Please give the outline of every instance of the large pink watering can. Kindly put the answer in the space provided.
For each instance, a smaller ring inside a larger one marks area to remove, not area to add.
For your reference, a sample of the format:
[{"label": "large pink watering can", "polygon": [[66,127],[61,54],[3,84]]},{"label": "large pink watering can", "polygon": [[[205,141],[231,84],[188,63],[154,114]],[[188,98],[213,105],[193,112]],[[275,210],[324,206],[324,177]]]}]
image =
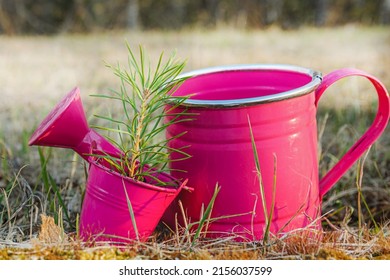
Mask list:
[{"label": "large pink watering can", "polygon": [[[227,234],[233,234],[254,240],[262,239],[264,233],[266,217],[273,211],[270,230],[274,234],[282,233],[301,228],[321,229],[321,206],[322,198],[340,178],[383,132],[389,120],[389,96],[383,84],[374,77],[362,71],[354,69],[343,69],[335,71],[322,78],[319,72],[299,67],[284,65],[240,65],[194,71],[184,75],[190,77],[174,92],[174,96],[192,96],[178,110],[187,109],[187,113],[194,114],[194,120],[190,122],[180,122],[168,128],[167,137],[187,132],[184,136],[170,142],[174,148],[189,146],[186,151],[193,157],[184,161],[172,161],[171,169],[186,170],[185,177],[189,179],[188,184],[195,189],[191,194],[182,192],[179,197],[186,210],[186,218],[196,222],[211,198],[217,183],[222,186],[212,210],[212,221],[208,227],[209,236],[219,236]],[[340,79],[349,76],[361,76],[367,78],[375,88],[378,96],[378,110],[375,120],[365,133],[323,178],[319,179],[318,168],[316,115],[318,102],[326,89]],[[255,156],[253,142],[259,155],[260,175],[256,173]],[[172,224],[171,213],[164,218],[168,224]],[[263,207],[261,190],[264,190],[266,209]],[[173,176],[181,177],[182,173],[174,172]]]},{"label": "large pink watering can", "polygon": [[[185,182],[176,187],[159,187],[150,182],[140,182],[121,175],[107,166],[103,161],[93,157],[92,153],[105,153],[114,156],[118,156],[122,153],[114,146],[94,130],[88,126],[80,97],[79,89],[75,88],[64,97],[42,122],[30,138],[29,145],[51,146],[72,149],[89,162],[89,171],[85,194],[80,217],[80,234],[85,239],[91,238],[95,240],[116,241],[122,242],[136,239],[145,240],[151,235],[167,208],[185,186]],[[174,178],[167,174],[155,174],[160,181],[173,182]]]}]

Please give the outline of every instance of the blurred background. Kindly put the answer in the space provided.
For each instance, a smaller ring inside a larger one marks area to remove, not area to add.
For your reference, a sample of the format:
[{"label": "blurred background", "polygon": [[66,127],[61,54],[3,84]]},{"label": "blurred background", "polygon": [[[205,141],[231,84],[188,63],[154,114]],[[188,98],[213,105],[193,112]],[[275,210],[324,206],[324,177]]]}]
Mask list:
[{"label": "blurred background", "polygon": [[95,0],[0,0],[0,32],[8,35],[19,34],[53,34],[65,32],[86,32],[111,29],[177,29],[196,26],[209,28],[224,25],[241,28],[262,28],[274,25],[287,29],[297,28],[303,25],[320,26],[334,26],[349,23],[358,23],[368,25],[378,24],[385,25],[390,25],[390,0],[229,0],[201,0],[197,1],[189,0],[119,0],[115,1]]}]

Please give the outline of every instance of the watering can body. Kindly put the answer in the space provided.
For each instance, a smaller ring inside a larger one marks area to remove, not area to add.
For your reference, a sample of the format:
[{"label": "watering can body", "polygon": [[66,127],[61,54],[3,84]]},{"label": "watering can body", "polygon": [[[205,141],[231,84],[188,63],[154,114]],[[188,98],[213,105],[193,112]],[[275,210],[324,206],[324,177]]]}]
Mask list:
[{"label": "watering can body", "polygon": [[[86,189],[80,219],[80,236],[85,240],[104,241],[124,243],[133,240],[145,241],[151,236],[167,208],[185,186],[185,181],[178,188],[170,187],[161,187],[157,186],[151,182],[141,182],[124,176],[114,171],[102,161],[96,160],[90,162],[89,173],[89,178],[86,183]],[[175,179],[166,174],[162,173],[157,175],[160,181],[171,182]]]},{"label": "watering can body", "polygon": [[[116,242],[127,242],[137,239],[143,241],[150,237],[160,220],[166,209],[182,189],[186,187],[184,182],[174,187],[159,187],[156,182],[150,181],[141,182],[124,176],[101,160],[93,156],[97,154],[107,154],[119,158],[123,153],[114,145],[88,126],[80,96],[80,90],[76,87],[67,94],[52,110],[33,133],[29,141],[29,145],[47,146],[72,149],[89,163],[88,175],[80,218],[80,236],[85,240]],[[161,182],[170,183],[176,181],[169,174],[159,173],[154,176]]]},{"label": "watering can body", "polygon": [[[268,222],[272,233],[276,234],[302,228],[321,229],[321,205],[322,197],[342,175],[381,134],[389,119],[389,97],[383,86],[374,78],[358,70],[352,69],[339,70],[323,78],[320,73],[304,68],[285,65],[241,65],[221,68],[212,68],[188,73],[188,78],[173,94],[177,96],[191,95],[184,105],[174,110],[184,110],[194,118],[191,122],[181,122],[169,127],[167,131],[167,138],[186,132],[183,136],[170,142],[172,148],[187,147],[185,151],[193,157],[183,161],[178,160],[180,155],[172,155],[171,169],[185,171],[185,173],[173,172],[174,177],[184,176],[189,179],[188,184],[195,189],[193,193],[182,193],[179,197],[185,209],[185,218],[193,221],[197,221],[211,199],[217,184],[221,187],[213,206],[211,218],[207,230],[208,236],[218,236],[232,234],[253,240],[261,239]],[[360,75],[370,79],[376,88],[380,99],[377,119],[372,126],[358,142],[323,179],[319,180],[318,167],[316,115],[318,101],[324,91],[334,82],[344,77],[352,75]],[[172,224],[167,216],[167,223]]]}]

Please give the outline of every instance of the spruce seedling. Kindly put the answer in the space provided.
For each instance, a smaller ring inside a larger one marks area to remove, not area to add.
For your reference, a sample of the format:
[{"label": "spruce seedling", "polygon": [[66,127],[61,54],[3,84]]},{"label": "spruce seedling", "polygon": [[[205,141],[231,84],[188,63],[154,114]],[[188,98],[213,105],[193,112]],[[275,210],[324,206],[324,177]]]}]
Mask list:
[{"label": "spruce seedling", "polygon": [[110,127],[95,126],[95,128],[101,129],[119,136],[115,139],[109,136],[110,141],[123,152],[119,159],[107,154],[97,156],[104,159],[123,175],[141,181],[152,181],[157,185],[166,185],[173,182],[163,182],[158,179],[158,173],[169,172],[170,154],[174,152],[182,156],[174,160],[183,160],[189,157],[183,148],[175,148],[169,147],[168,143],[184,134],[176,135],[167,140],[164,135],[166,128],[171,125],[181,122],[191,120],[184,110],[175,110],[189,97],[176,97],[171,94],[185,80],[179,77],[186,63],[176,59],[173,53],[166,61],[162,52],[154,70],[143,48],[139,46],[139,57],[138,60],[127,42],[128,58],[127,67],[107,65],[120,80],[120,91],[112,90],[111,95],[93,95],[98,97],[111,99],[119,102],[123,110],[120,120],[118,117],[97,115],[97,117],[108,122]]}]

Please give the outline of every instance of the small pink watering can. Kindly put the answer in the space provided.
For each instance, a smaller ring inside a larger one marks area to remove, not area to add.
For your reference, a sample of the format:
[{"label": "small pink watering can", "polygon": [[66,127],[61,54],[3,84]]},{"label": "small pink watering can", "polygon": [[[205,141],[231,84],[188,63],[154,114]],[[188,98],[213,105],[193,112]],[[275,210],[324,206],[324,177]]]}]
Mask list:
[{"label": "small pink watering can", "polygon": [[[178,110],[187,109],[187,113],[195,115],[192,122],[179,122],[168,128],[167,138],[186,132],[185,135],[170,142],[174,148],[189,146],[185,151],[193,157],[183,161],[172,161],[171,166],[172,170],[186,170],[185,176],[189,179],[188,184],[195,189],[191,194],[182,192],[179,198],[186,209],[186,217],[192,221],[198,221],[201,213],[210,201],[217,183],[221,187],[212,210],[212,221],[208,227],[208,236],[221,236],[227,234],[234,234],[253,240],[262,239],[266,225],[265,221],[272,215],[270,222],[270,231],[274,234],[282,233],[301,228],[321,229],[320,219],[322,198],[340,178],[383,132],[389,120],[389,96],[384,86],[375,77],[355,69],[343,69],[335,71],[322,78],[319,72],[299,67],[284,65],[238,65],[240,66],[220,67],[196,71],[183,75],[189,77],[173,94],[177,96],[192,96]],[[318,102],[326,89],[340,79],[349,76],[361,76],[367,78],[375,87],[378,97],[378,110],[374,122],[364,134],[323,178],[319,179],[318,168],[316,115]],[[259,160],[259,174],[256,171],[255,149]],[[172,225],[171,214],[164,217],[167,223]],[[184,173],[175,172],[171,174],[178,178]]]},{"label": "small pink watering can", "polygon": [[[185,182],[176,188],[172,187],[159,187],[150,182],[141,182],[123,176],[108,166],[104,162],[93,157],[91,153],[104,153],[116,156],[122,154],[119,150],[95,131],[88,127],[80,97],[79,89],[75,88],[64,97],[38,127],[30,138],[29,145],[51,146],[72,149],[89,162],[89,171],[85,194],[80,217],[80,234],[85,239],[94,238],[94,240],[115,241],[123,242],[136,239],[145,240],[151,235],[167,208],[185,186]],[[173,182],[174,178],[167,174],[155,174],[160,181]]]}]

